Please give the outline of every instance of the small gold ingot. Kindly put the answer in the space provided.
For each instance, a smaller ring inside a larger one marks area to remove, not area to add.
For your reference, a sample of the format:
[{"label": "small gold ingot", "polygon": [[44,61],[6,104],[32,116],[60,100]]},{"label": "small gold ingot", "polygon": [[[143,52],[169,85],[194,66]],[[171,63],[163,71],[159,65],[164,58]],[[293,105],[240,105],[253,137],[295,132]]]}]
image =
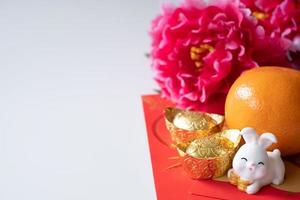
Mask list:
[{"label": "small gold ingot", "polygon": [[229,129],[221,132],[198,139],[194,141],[188,146],[186,150],[186,154],[183,160],[183,167],[187,173],[191,178],[196,179],[207,179],[216,178],[224,175],[229,168],[230,168],[233,157],[240,143],[241,137],[238,130],[233,129]]},{"label": "small gold ingot", "polygon": [[200,112],[191,111],[183,110],[175,108],[167,108],[165,111],[165,118],[166,126],[169,131],[171,135],[172,140],[178,149],[184,152],[186,148],[190,143],[192,141],[199,138],[216,133],[220,131],[223,125],[224,121],[224,116],[216,114],[211,114]]},{"label": "small gold ingot", "polygon": [[229,168],[230,168],[233,157],[240,143],[241,137],[238,130],[233,129],[229,129],[221,132],[198,139],[194,140],[186,149],[186,154],[183,159],[182,164],[184,169],[191,178],[196,179],[207,179],[216,178],[224,175]]},{"label": "small gold ingot", "polygon": [[244,191],[245,192],[247,188],[252,182],[248,180],[244,180],[242,179],[236,174],[232,171],[231,171],[229,175],[229,182],[232,184],[237,186],[237,187],[240,191]]}]

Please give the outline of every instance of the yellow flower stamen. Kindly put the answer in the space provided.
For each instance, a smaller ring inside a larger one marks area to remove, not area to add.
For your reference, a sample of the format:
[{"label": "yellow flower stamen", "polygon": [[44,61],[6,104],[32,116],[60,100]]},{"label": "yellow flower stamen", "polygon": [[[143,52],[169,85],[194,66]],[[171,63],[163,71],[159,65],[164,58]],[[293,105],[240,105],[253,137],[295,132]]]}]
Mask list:
[{"label": "yellow flower stamen", "polygon": [[211,52],[214,51],[214,48],[211,46],[207,44],[202,44],[198,47],[191,47],[190,52],[190,57],[195,63],[195,65],[200,71],[203,64],[202,61],[202,59],[206,54]]},{"label": "yellow flower stamen", "polygon": [[253,16],[259,20],[263,20],[269,17],[270,16],[266,13],[261,12],[257,11],[256,11],[252,13]]}]

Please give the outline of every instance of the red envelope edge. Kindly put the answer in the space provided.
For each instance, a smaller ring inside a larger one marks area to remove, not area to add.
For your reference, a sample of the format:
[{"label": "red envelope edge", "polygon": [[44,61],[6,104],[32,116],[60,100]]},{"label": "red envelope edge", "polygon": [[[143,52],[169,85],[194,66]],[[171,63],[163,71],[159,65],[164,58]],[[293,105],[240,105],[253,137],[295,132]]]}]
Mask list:
[{"label": "red envelope edge", "polygon": [[209,200],[213,199],[222,200],[251,200],[256,199],[271,200],[294,199],[300,200],[300,193],[293,193],[279,190],[270,186],[263,187],[256,195],[249,195],[240,191],[234,186],[226,182],[211,180],[192,180],[187,176],[179,164],[180,164],[176,150],[170,147],[171,142],[170,139],[169,134],[165,126],[163,113],[165,108],[175,106],[167,100],[161,98],[160,95],[144,95],[142,98],[145,118],[152,165],[157,197],[158,200],[182,200],[186,199],[191,200]]}]

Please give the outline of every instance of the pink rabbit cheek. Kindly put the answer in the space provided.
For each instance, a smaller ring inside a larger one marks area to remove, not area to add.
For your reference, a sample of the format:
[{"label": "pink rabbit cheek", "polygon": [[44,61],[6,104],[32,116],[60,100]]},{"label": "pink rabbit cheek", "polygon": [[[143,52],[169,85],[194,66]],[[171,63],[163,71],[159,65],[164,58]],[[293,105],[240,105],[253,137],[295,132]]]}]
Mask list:
[{"label": "pink rabbit cheek", "polygon": [[265,165],[257,165],[254,171],[254,177],[255,179],[259,179],[263,177],[267,174],[267,169]]}]

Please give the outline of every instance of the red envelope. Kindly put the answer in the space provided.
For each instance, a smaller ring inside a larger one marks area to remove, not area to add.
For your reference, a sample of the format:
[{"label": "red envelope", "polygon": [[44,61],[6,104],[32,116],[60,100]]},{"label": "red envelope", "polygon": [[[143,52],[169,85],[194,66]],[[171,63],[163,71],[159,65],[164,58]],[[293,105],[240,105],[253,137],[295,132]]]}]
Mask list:
[{"label": "red envelope", "polygon": [[[181,167],[178,155],[175,149],[170,146],[171,144],[169,133],[165,126],[165,123],[163,114],[166,107],[175,106],[171,103],[163,99],[158,95],[146,95],[142,97],[146,124],[151,157],[154,178],[157,197],[158,200],[182,200],[186,199],[191,200],[210,200],[214,199],[225,200],[232,200],[236,199],[249,200],[257,199],[268,200],[296,199],[300,200],[300,193],[283,191],[270,186],[263,187],[256,195],[249,195],[240,191],[234,186],[229,183],[215,180],[193,180],[188,177]],[[300,187],[300,178],[297,183],[296,187]]]}]

